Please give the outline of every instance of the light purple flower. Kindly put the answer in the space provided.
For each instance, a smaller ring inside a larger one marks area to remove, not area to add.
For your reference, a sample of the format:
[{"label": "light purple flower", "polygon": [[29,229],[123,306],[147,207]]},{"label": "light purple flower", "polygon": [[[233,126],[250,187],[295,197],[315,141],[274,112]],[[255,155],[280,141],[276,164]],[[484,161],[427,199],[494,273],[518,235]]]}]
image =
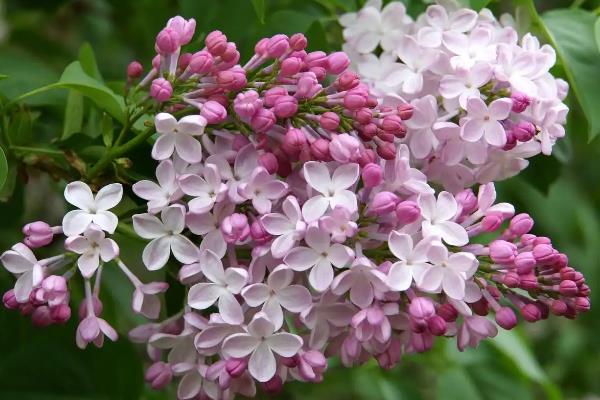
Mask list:
[{"label": "light purple flower", "polygon": [[468,243],[468,236],[466,230],[461,226],[452,220],[455,216],[458,210],[458,206],[454,197],[449,193],[444,191],[439,194],[436,202],[435,196],[431,194],[427,194],[419,196],[418,203],[421,209],[423,218],[422,227],[424,236],[435,236],[439,237],[449,244],[456,246],[462,246]]},{"label": "light purple flower", "polygon": [[261,219],[262,224],[268,233],[277,237],[271,244],[271,252],[274,258],[283,258],[294,246],[297,242],[303,238],[307,225],[302,219],[301,210],[297,199],[293,196],[288,196],[282,203],[282,208],[283,214],[277,213],[272,213],[264,215]]},{"label": "light purple flower", "polygon": [[500,122],[504,120],[509,116],[512,106],[512,100],[505,98],[494,100],[488,107],[484,101],[477,97],[468,98],[467,107],[468,116],[461,128],[461,137],[465,140],[471,142],[475,142],[479,140],[483,137],[488,144],[498,147],[503,147],[507,141],[505,129]]},{"label": "light purple flower", "polygon": [[105,237],[105,233],[96,225],[92,223],[85,231],[82,235],[68,237],[65,242],[65,248],[80,255],[77,261],[78,268],[84,278],[89,279],[96,271],[100,264],[100,259],[104,262],[110,261],[119,256],[119,248],[117,244],[114,240]]},{"label": "light purple flower", "polygon": [[202,135],[207,124],[206,119],[199,115],[191,115],[183,117],[179,122],[175,117],[167,113],[158,113],[155,118],[156,131],[160,134],[153,146],[152,153],[152,157],[157,160],[164,160],[172,156],[175,151],[183,160],[192,163],[196,163],[202,161],[202,148],[201,143],[194,137]]},{"label": "light purple flower", "polygon": [[37,286],[42,282],[44,275],[42,266],[38,261],[33,253],[28,247],[21,243],[16,243],[11,250],[6,251],[0,256],[0,260],[6,269],[10,272],[18,276],[17,280],[14,287],[14,292],[17,302],[24,303],[28,301],[32,288]]},{"label": "light purple flower", "polygon": [[184,195],[179,188],[177,180],[177,176],[172,160],[165,160],[160,163],[156,169],[156,175],[158,183],[147,180],[142,180],[135,183],[132,187],[135,194],[139,197],[148,201],[148,213],[155,213],[160,212],[163,208],[180,199]]}]

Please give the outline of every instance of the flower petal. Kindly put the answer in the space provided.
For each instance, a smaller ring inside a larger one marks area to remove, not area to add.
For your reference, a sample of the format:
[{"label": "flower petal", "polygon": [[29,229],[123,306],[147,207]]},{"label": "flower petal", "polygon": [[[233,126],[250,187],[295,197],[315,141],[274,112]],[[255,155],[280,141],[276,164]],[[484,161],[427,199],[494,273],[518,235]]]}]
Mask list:
[{"label": "flower petal", "polygon": [[276,361],[274,356],[268,345],[263,342],[256,349],[252,354],[249,361],[248,368],[251,375],[259,382],[267,382],[276,374]]},{"label": "flower petal", "polygon": [[144,248],[142,256],[143,261],[147,268],[152,271],[157,270],[163,267],[167,262],[171,253],[170,248],[170,241],[168,237],[159,237],[161,238],[154,239]]},{"label": "flower petal", "polygon": [[304,247],[298,247],[293,249],[286,255],[284,259],[284,263],[292,269],[296,271],[304,271],[310,268],[315,265],[321,256],[312,249]]},{"label": "flower petal", "polygon": [[95,198],[95,204],[97,210],[108,210],[114,207],[121,201],[123,194],[123,186],[119,183],[114,183],[105,186],[98,191]]},{"label": "flower petal", "polygon": [[224,321],[230,324],[240,324],[244,322],[244,316],[242,308],[236,299],[233,294],[228,291],[224,290],[221,294],[219,298],[218,304],[219,312]]},{"label": "flower petal", "polygon": [[68,184],[65,189],[64,194],[66,201],[78,208],[85,211],[89,211],[93,208],[95,204],[93,195],[91,190],[89,186],[83,182],[79,181],[75,181]]},{"label": "flower petal", "polygon": [[276,333],[267,338],[265,341],[268,345],[272,351],[283,357],[293,357],[299,351],[303,344],[303,341],[301,337],[297,335],[285,332]]},{"label": "flower petal", "polygon": [[133,226],[136,233],[141,237],[145,239],[155,239],[164,236],[167,232],[163,224],[156,216],[146,213],[144,214],[139,214],[133,215]]},{"label": "flower petal", "polygon": [[326,194],[328,193],[332,186],[332,182],[331,180],[329,171],[326,164],[321,162],[311,161],[304,164],[304,177],[308,184],[314,189],[321,193]]},{"label": "flower petal", "polygon": [[325,197],[321,195],[317,195],[307,200],[304,204],[302,208],[302,213],[303,217],[306,222],[311,222],[315,221],[321,217],[327,210],[329,206],[329,201]]},{"label": "flower petal", "polygon": [[240,358],[245,357],[255,350],[259,344],[259,339],[245,333],[239,333],[228,336],[224,341],[223,344],[223,351],[227,356],[236,358]]},{"label": "flower petal", "polygon": [[321,259],[311,270],[309,274],[309,282],[314,289],[320,292],[322,292],[329,288],[333,280],[334,276],[334,272],[331,263],[325,259]]},{"label": "flower petal", "polygon": [[66,236],[71,236],[78,235],[84,232],[89,225],[92,221],[94,216],[85,211],[79,210],[74,210],[69,212],[63,217],[62,224],[63,231]]},{"label": "flower petal", "polygon": [[188,305],[193,308],[202,310],[207,308],[214,304],[223,292],[223,288],[215,284],[211,283],[198,283],[191,287],[188,293]]}]

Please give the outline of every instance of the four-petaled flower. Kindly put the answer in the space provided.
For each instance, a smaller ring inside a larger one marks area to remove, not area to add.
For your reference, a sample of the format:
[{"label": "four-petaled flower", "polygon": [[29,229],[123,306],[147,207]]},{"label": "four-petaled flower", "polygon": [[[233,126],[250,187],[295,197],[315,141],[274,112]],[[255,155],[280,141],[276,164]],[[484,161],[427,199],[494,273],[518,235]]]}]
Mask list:
[{"label": "four-petaled flower", "polygon": [[0,260],[6,269],[10,272],[19,276],[14,287],[14,292],[17,302],[24,303],[28,301],[32,288],[40,284],[44,276],[42,265],[38,261],[32,251],[25,245],[21,243],[17,243],[9,250],[5,252],[0,256]]},{"label": "four-petaled flower", "polygon": [[111,261],[119,255],[119,248],[116,242],[110,238],[106,238],[103,229],[92,223],[85,231],[82,235],[68,237],[65,242],[65,248],[80,255],[77,262],[78,267],[83,277],[89,279],[95,273],[98,268],[100,263],[100,259],[105,262]]},{"label": "four-petaled flower", "polygon": [[430,246],[430,240],[424,239],[414,245],[411,235],[392,231],[389,236],[388,242],[388,246],[393,255],[400,260],[392,265],[388,273],[386,282],[391,289],[398,291],[405,291],[411,286],[413,279],[417,282],[428,266],[427,252]]},{"label": "four-petaled flower", "polygon": [[164,160],[172,156],[175,151],[183,160],[192,163],[199,163],[202,159],[202,148],[201,143],[193,136],[198,136],[202,135],[207,124],[206,119],[199,115],[189,115],[182,118],[178,121],[171,114],[165,113],[158,113],[155,118],[156,131],[160,134],[152,149],[152,157],[157,160]]},{"label": "four-petaled flower", "polygon": [[302,219],[301,210],[297,199],[293,196],[288,196],[282,203],[283,214],[275,213],[266,214],[260,219],[266,231],[271,235],[278,236],[271,244],[271,253],[276,258],[283,258],[294,246],[298,240],[302,239],[306,230],[306,224]]},{"label": "four-petaled flower", "polygon": [[423,218],[422,227],[424,236],[438,236],[450,245],[459,246],[467,245],[469,239],[466,230],[460,225],[455,222],[451,221],[455,216],[458,210],[458,206],[455,198],[450,193],[443,191],[438,195],[437,202],[433,194],[427,194],[419,196],[418,202]]},{"label": "four-petaled flower", "polygon": [[461,137],[465,140],[471,142],[479,141],[483,137],[488,144],[498,147],[502,147],[506,144],[507,140],[506,132],[501,122],[509,116],[512,105],[512,100],[504,98],[495,100],[488,106],[480,97],[472,97],[467,100],[467,120],[461,128]]}]

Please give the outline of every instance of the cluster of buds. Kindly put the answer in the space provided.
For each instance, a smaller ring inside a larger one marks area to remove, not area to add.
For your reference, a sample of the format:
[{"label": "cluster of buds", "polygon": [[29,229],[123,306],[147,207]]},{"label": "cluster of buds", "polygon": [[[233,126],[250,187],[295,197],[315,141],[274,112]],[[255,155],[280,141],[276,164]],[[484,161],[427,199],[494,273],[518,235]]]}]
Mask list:
[{"label": "cluster of buds", "polygon": [[[177,382],[177,399],[230,399],[238,394],[252,398],[258,389],[277,394],[287,381],[321,382],[327,369],[327,358],[336,356],[348,367],[375,359],[382,368],[393,368],[405,354],[430,350],[436,338],[456,338],[457,348],[476,347],[481,340],[496,335],[499,327],[511,330],[520,319],[532,323],[553,314],[572,318],[590,308],[589,289],[581,273],[570,267],[566,256],[554,249],[549,239],[532,235],[533,220],[507,203],[497,203],[493,183],[481,184],[475,196],[471,180],[440,180],[432,165],[441,159],[432,153],[439,142],[433,131],[424,128],[429,119],[421,103],[430,103],[437,114],[437,100],[430,95],[381,107],[375,95],[348,69],[349,59],[344,53],[307,52],[304,35],[278,35],[260,40],[247,64],[240,66],[237,48],[218,30],[207,35],[204,49],[192,54],[180,52],[193,36],[194,21],[175,17],[157,37],[153,69],[139,81],[131,93],[147,90],[161,111],[155,115],[156,138],[150,155],[157,161],[156,180],[139,180],[131,188],[146,204],[146,212],[131,216],[134,231],[148,242],[139,259],[150,272],[167,268],[185,289],[182,309],[173,315],[161,316],[158,295],[168,289],[166,282],[142,283],[118,258],[118,245],[104,233],[113,234],[119,221],[110,210],[122,199],[121,184],[106,185],[95,196],[83,181],[68,184],[64,198],[78,209],[66,214],[62,226],[67,254],[42,262],[30,261],[26,269],[15,248],[1,256],[5,267],[20,277],[14,291],[5,295],[5,303],[11,308],[38,296],[49,304],[56,294],[42,285],[67,260],[78,262],[62,276],[67,284],[77,267],[84,280],[86,293],[76,340],[81,347],[117,336],[113,328],[102,318],[98,292],[102,262],[115,262],[135,287],[132,308],[150,319],[166,318],[137,327],[128,334],[132,341],[145,344],[151,364],[144,377],[154,390]],[[498,99],[488,105],[479,95],[467,99],[467,115],[457,107],[445,123],[461,114],[459,131],[478,131],[485,138],[505,135],[508,121],[494,114],[497,110],[523,114],[529,106],[526,98]],[[49,240],[43,228],[27,228],[28,241],[43,244]],[[462,160],[464,146],[451,147],[448,135],[443,154]],[[140,63],[132,63],[128,70],[130,86],[141,77]],[[441,182],[452,190],[436,192],[430,183]],[[352,20],[371,13],[372,3]],[[394,30],[384,31],[386,47]],[[412,76],[413,89],[421,79]],[[404,10],[398,4],[386,10]]]},{"label": "cluster of buds", "polygon": [[504,16],[498,21],[487,8],[478,13],[470,9],[446,7],[437,4],[429,6],[424,14],[414,21],[406,13],[405,6],[399,2],[391,2],[382,9],[381,0],[370,0],[359,12],[342,15],[340,22],[344,26],[345,48],[360,76],[384,105],[396,106],[408,103],[414,107],[415,118],[407,123],[408,133],[403,141],[410,146],[413,165],[427,174],[430,180],[443,185],[448,190],[454,192],[474,184],[502,180],[515,175],[528,166],[527,159],[539,153],[550,155],[555,142],[563,137],[568,109],[563,101],[569,91],[567,82],[553,77],[550,70],[556,61],[555,49],[548,45],[541,45],[536,37],[529,33],[520,39],[511,16]]}]

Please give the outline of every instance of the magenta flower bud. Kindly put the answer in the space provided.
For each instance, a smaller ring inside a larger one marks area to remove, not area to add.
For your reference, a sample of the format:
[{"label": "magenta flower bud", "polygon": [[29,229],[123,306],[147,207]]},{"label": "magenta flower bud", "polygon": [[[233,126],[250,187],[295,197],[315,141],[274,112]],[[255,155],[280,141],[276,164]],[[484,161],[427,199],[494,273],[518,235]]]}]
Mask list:
[{"label": "magenta flower bud", "polygon": [[433,335],[426,332],[418,334],[413,334],[411,337],[411,344],[416,352],[424,352],[430,350],[433,345]]},{"label": "magenta flower bud", "polygon": [[531,100],[526,94],[518,92],[514,92],[511,94],[512,106],[512,111],[516,113],[520,113],[524,112],[531,103]]},{"label": "magenta flower bud", "polygon": [[65,323],[70,319],[71,315],[71,309],[68,304],[60,304],[50,308],[50,316],[54,323],[60,324]]},{"label": "magenta flower bud", "polygon": [[403,121],[405,121],[411,119],[413,115],[414,109],[413,105],[407,104],[402,104],[397,106],[397,108],[398,114]]},{"label": "magenta flower bud", "polygon": [[[92,300],[94,311],[93,309],[93,314],[97,316],[101,314],[103,309],[103,305],[98,296],[94,295],[92,296]],[[82,320],[86,318],[88,314],[87,305],[87,301],[84,299],[80,304],[78,312],[78,317],[79,315],[80,320]]]},{"label": "magenta flower bud", "polygon": [[30,223],[24,226],[22,231],[26,236],[23,241],[25,245],[31,248],[36,248],[43,247],[51,243],[53,239],[54,235],[51,227],[46,223],[42,221],[35,221],[37,222]]},{"label": "magenta flower bud", "polygon": [[203,104],[202,108],[200,111],[200,115],[206,119],[209,124],[216,124],[222,122],[227,116],[227,111],[223,105],[218,102],[213,100],[209,100]]},{"label": "magenta flower bud", "polygon": [[386,160],[391,160],[395,159],[396,155],[396,148],[394,144],[392,143],[386,142],[382,142],[377,145],[377,154],[381,157]]},{"label": "magenta flower bud", "polygon": [[127,74],[128,78],[133,79],[139,78],[142,74],[143,73],[143,69],[142,64],[137,61],[133,61],[128,65],[127,70]]},{"label": "magenta flower bud", "polygon": [[241,89],[247,85],[247,79],[244,70],[240,67],[233,67],[233,68],[226,70],[218,72],[216,79],[218,84],[224,88],[230,90],[237,90]]},{"label": "magenta flower bud", "polygon": [[400,224],[405,225],[415,222],[421,215],[421,211],[417,203],[413,201],[404,201],[399,203],[398,203],[395,209],[396,216]]},{"label": "magenta flower bud", "polygon": [[287,154],[292,155],[296,155],[306,146],[307,142],[306,136],[300,129],[294,128],[290,128],[285,134],[283,142],[282,148]]},{"label": "magenta flower bud", "polygon": [[263,93],[264,99],[264,105],[267,107],[272,107],[274,106],[277,99],[278,98],[282,96],[286,96],[288,95],[288,91],[282,86],[276,86],[270,89],[269,89]]},{"label": "magenta flower bud", "polygon": [[348,134],[341,134],[333,136],[329,144],[329,151],[332,158],[336,161],[344,163],[350,162],[355,160],[359,155],[360,147],[360,142],[354,137]]},{"label": "magenta flower bud", "polygon": [[171,382],[173,375],[170,365],[164,362],[160,361],[151,365],[147,370],[144,377],[145,381],[149,383],[153,390],[160,390],[165,388]]},{"label": "magenta flower bud", "polygon": [[325,68],[321,67],[311,67],[308,71],[314,73],[315,77],[316,77],[317,81],[321,81],[325,78],[327,74],[327,70]]},{"label": "magenta flower bud", "polygon": [[269,40],[269,38],[261,38],[256,44],[254,48],[254,52],[258,55],[261,56],[265,56],[267,51],[267,47]]},{"label": "magenta flower bud", "polygon": [[152,60],[152,66],[154,70],[158,70],[160,69],[161,61],[161,56],[157,54]]},{"label": "magenta flower bud", "polygon": [[432,300],[426,297],[415,297],[410,303],[408,310],[409,314],[414,318],[424,320],[433,317],[435,314],[435,308]]},{"label": "magenta flower bud", "polygon": [[170,18],[166,26],[178,32],[180,39],[180,45],[184,45],[190,42],[193,37],[195,31],[196,23],[195,19],[191,18],[187,20],[180,16],[175,16],[177,17]]},{"label": "magenta flower bud", "polygon": [[159,102],[164,102],[170,99],[173,93],[173,90],[170,82],[163,78],[158,78],[154,80],[153,79],[150,90],[150,95],[154,98]]},{"label": "magenta flower bud", "polygon": [[590,299],[587,297],[577,297],[575,300],[575,307],[578,312],[585,312],[589,311],[591,306]]},{"label": "magenta flower bud", "polygon": [[517,272],[521,275],[525,275],[531,273],[537,264],[537,262],[532,252],[526,251],[518,254],[515,258],[515,267],[517,267]]},{"label": "magenta flower bud", "polygon": [[18,309],[20,305],[17,301],[13,289],[11,289],[4,293],[2,300],[3,300],[4,307],[11,310],[15,310]]},{"label": "magenta flower bud", "polygon": [[574,281],[570,280],[564,280],[560,282],[559,286],[559,290],[560,294],[566,297],[573,297],[577,295],[579,291],[577,284]]},{"label": "magenta flower bud", "polygon": [[304,60],[308,67],[326,67],[328,62],[326,53],[322,51],[315,51],[307,54]]},{"label": "magenta flower bud", "polygon": [[278,168],[278,162],[277,158],[273,153],[267,152],[268,153],[261,154],[259,158],[259,163],[262,167],[266,169],[269,174],[274,174],[277,172]]},{"label": "magenta flower bud", "polygon": [[323,113],[319,118],[319,122],[322,128],[331,131],[336,131],[338,128],[340,123],[340,119],[339,115],[333,112],[328,111],[328,112]]},{"label": "magenta flower bud", "polygon": [[259,95],[256,91],[252,90],[247,91],[242,93],[238,93],[233,102],[233,106],[234,110],[240,117],[245,118],[251,118],[262,106],[262,102]]},{"label": "magenta flower bud", "polygon": [[232,144],[233,150],[238,151],[239,151],[244,147],[250,143],[249,139],[245,136],[243,134],[239,134],[234,136],[233,142]]},{"label": "magenta flower bud", "polygon": [[340,74],[346,70],[350,64],[350,60],[345,52],[334,52],[327,57],[327,69],[329,73],[337,75]]},{"label": "magenta flower bud", "polygon": [[300,72],[301,68],[302,68],[303,62],[300,58],[296,57],[289,57],[282,61],[280,69],[280,74],[283,76],[291,76],[295,75]]},{"label": "magenta flower bud", "polygon": [[191,62],[192,54],[190,53],[184,53],[180,55],[178,62],[178,68],[182,69],[180,70],[185,70],[189,65],[190,60]]},{"label": "magenta flower bud", "polygon": [[221,32],[216,30],[209,33],[205,39],[205,43],[208,50],[213,56],[219,56],[223,54],[227,49],[228,44],[227,41],[227,37]]},{"label": "magenta flower bud", "polygon": [[155,47],[157,52],[163,56],[172,54],[177,52],[180,47],[180,36],[178,32],[172,28],[166,27],[159,32],[156,38]]},{"label": "magenta flower bud", "polygon": [[502,283],[506,286],[510,288],[515,288],[519,286],[520,284],[520,278],[519,274],[511,271],[506,273],[502,276]]},{"label": "magenta flower bud", "polygon": [[289,40],[289,44],[291,48],[295,51],[301,51],[305,49],[307,45],[307,38],[301,33],[296,33],[291,36]]},{"label": "magenta flower bud", "polygon": [[556,258],[557,253],[555,249],[549,244],[539,244],[534,247],[532,252],[534,257],[538,263],[547,264],[551,264]]},{"label": "magenta flower bud", "polygon": [[462,211],[461,215],[467,215],[472,213],[476,210],[478,206],[478,202],[477,198],[471,189],[465,189],[457,194],[455,197],[457,202],[461,207]]},{"label": "magenta flower bud", "polygon": [[270,234],[266,231],[260,219],[255,219],[250,226],[250,232],[253,240],[257,243],[262,245],[268,242],[272,238]]},{"label": "magenta flower bud", "polygon": [[323,138],[319,138],[311,143],[310,147],[311,153],[316,160],[321,161],[328,161],[330,158],[329,145],[329,141]]},{"label": "magenta flower bud", "polygon": [[356,161],[357,161],[361,168],[365,166],[370,163],[375,163],[376,161],[376,153],[372,149],[362,148],[360,149],[359,150],[359,155]]},{"label": "magenta flower bud", "polygon": [[31,315],[32,323],[35,327],[41,328],[46,327],[52,324],[53,320],[50,314],[50,310],[48,306],[40,306],[35,309]]},{"label": "magenta flower bud", "polygon": [[529,322],[535,322],[539,321],[542,317],[542,314],[540,309],[534,304],[529,303],[531,304],[527,304],[520,309],[521,314],[526,321]]},{"label": "magenta flower bud", "polygon": [[283,34],[277,34],[270,38],[268,42],[266,48],[268,56],[273,58],[277,58],[281,57],[284,53],[286,53],[290,46],[288,36]]},{"label": "magenta flower bud", "polygon": [[534,273],[530,272],[530,273],[520,275],[520,280],[519,287],[525,290],[533,290],[537,289],[538,285],[537,277]]},{"label": "magenta flower bud", "polygon": [[48,302],[49,306],[55,306],[59,304],[68,302],[68,290],[67,283],[66,279],[62,276],[54,275],[50,275],[43,280],[41,286],[44,293],[44,299]]},{"label": "magenta flower bud", "polygon": [[231,42],[228,42],[225,50],[220,56],[223,61],[231,65],[236,63],[239,61],[240,55],[239,51],[238,51],[235,43]]},{"label": "magenta flower bud", "polygon": [[486,232],[492,232],[498,229],[501,225],[503,221],[503,218],[501,214],[497,213],[491,213],[487,215],[481,220],[481,225],[482,229]]},{"label": "magenta flower bud", "polygon": [[393,193],[385,191],[377,193],[369,205],[368,208],[370,214],[379,215],[383,215],[394,211],[399,200],[399,198]]},{"label": "magenta flower bud", "polygon": [[382,122],[381,127],[384,131],[392,133],[395,137],[402,138],[406,135],[406,128],[400,117],[396,115],[391,115],[384,117]]},{"label": "magenta flower bud", "polygon": [[531,231],[533,227],[534,223],[533,219],[527,214],[523,213],[517,215],[512,218],[509,225],[509,229],[514,235],[519,236],[523,235]]},{"label": "magenta flower bud", "polygon": [[512,127],[512,132],[514,136],[517,140],[522,142],[526,142],[530,140],[534,137],[537,132],[536,127],[531,122],[525,121],[521,121]]},{"label": "magenta flower bud", "polygon": [[382,183],[383,177],[383,173],[382,168],[378,165],[374,163],[369,163],[363,167],[361,174],[363,182],[365,187],[373,187],[377,186]]},{"label": "magenta flower bud", "polygon": [[458,312],[454,306],[453,306],[449,303],[444,303],[439,307],[437,311],[438,315],[442,317],[446,322],[453,322],[457,319],[458,315]]},{"label": "magenta flower bud", "polygon": [[316,91],[320,86],[317,79],[316,75],[312,72],[305,72],[307,73],[302,73],[297,82],[297,86],[296,95],[301,98],[309,98],[313,96],[316,92]]},{"label": "magenta flower bud", "polygon": [[192,55],[188,66],[191,72],[196,74],[200,74],[204,75],[210,72],[212,68],[214,63],[214,59],[211,53],[205,50],[202,50],[197,52]]},{"label": "magenta flower bud", "polygon": [[272,395],[281,392],[283,387],[283,382],[280,376],[276,374],[269,381],[262,383],[263,388],[265,392]]},{"label": "magenta flower bud", "polygon": [[298,109],[298,104],[297,99],[291,96],[287,95],[285,96],[281,96],[276,99],[273,109],[275,114],[278,118],[289,118],[295,115]]},{"label": "magenta flower bud", "polygon": [[343,101],[344,107],[350,110],[356,110],[360,108],[365,107],[367,103],[368,95],[363,88],[359,87],[349,90],[345,95]]},{"label": "magenta flower bud", "polygon": [[234,213],[223,220],[221,224],[221,231],[223,235],[226,242],[234,244],[238,242],[242,242],[246,240],[250,234],[250,228],[248,223],[248,219],[246,215],[239,213]]},{"label": "magenta flower bud", "polygon": [[236,359],[238,358],[227,359],[226,363],[225,368],[227,372],[231,377],[236,378],[240,377],[247,369],[248,365],[247,359],[242,358]]},{"label": "magenta flower bud", "polygon": [[506,265],[512,264],[515,258],[518,254],[517,248],[515,244],[502,240],[496,240],[491,242],[489,246],[490,256],[492,260],[496,263]]},{"label": "magenta flower bud", "polygon": [[250,124],[255,131],[259,133],[265,132],[272,128],[276,121],[276,117],[274,113],[269,109],[261,108],[255,113],[250,122]]},{"label": "magenta flower bud", "polygon": [[568,311],[568,307],[566,303],[564,301],[560,300],[553,300],[551,304],[550,309],[552,313],[558,316],[562,316],[563,315]]},{"label": "magenta flower bud", "polygon": [[365,125],[370,123],[371,121],[372,123],[373,114],[372,110],[368,108],[361,108],[359,109],[354,111],[353,116],[354,119],[361,124]]},{"label": "magenta flower bud", "polygon": [[445,334],[447,330],[447,324],[445,320],[441,317],[437,315],[433,316],[427,320],[427,325],[429,330],[433,335],[437,336],[441,336]]},{"label": "magenta flower bud", "polygon": [[506,330],[510,330],[516,326],[518,322],[517,317],[513,310],[509,307],[503,307],[499,308],[496,312],[495,317],[496,323],[501,327]]},{"label": "magenta flower bud", "polygon": [[356,73],[347,70],[338,76],[337,80],[337,84],[340,91],[350,90],[354,88],[359,85],[360,81],[358,76]]}]

